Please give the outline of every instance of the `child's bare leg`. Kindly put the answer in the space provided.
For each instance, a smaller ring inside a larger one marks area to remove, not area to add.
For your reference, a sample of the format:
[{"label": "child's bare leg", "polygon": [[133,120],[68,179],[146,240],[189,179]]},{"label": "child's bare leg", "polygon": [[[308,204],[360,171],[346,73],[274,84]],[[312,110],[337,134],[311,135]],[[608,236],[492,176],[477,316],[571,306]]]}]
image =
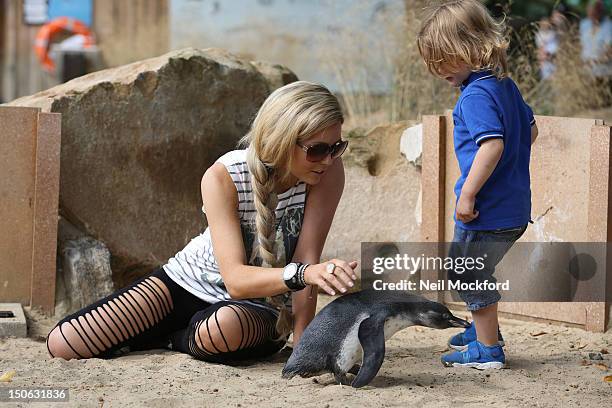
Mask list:
[{"label": "child's bare leg", "polygon": [[491,346],[498,343],[498,320],[497,309],[498,311],[497,303],[472,312],[473,321],[475,325],[477,336],[477,340],[481,343],[487,346]]}]

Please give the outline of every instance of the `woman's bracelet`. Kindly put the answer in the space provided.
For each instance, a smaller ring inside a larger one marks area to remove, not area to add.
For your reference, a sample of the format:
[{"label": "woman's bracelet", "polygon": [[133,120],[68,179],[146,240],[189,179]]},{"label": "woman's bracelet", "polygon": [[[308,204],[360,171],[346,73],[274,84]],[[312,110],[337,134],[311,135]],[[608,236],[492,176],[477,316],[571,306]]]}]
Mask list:
[{"label": "woman's bracelet", "polygon": [[304,274],[305,276],[305,269],[310,265],[306,263],[305,264],[301,264],[299,268],[298,269],[298,282],[299,282],[301,286],[305,287],[307,286],[306,284]]}]

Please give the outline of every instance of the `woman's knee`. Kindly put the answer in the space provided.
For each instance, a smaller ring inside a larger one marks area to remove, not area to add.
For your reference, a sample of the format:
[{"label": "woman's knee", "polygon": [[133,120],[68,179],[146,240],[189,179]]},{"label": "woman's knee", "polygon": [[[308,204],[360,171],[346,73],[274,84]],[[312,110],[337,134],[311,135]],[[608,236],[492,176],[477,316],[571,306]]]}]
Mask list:
[{"label": "woman's knee", "polygon": [[214,363],[228,364],[232,361],[272,354],[280,349],[280,343],[273,340],[271,333],[274,333],[275,320],[273,314],[269,316],[258,310],[254,310],[239,304],[224,302],[199,312],[193,316],[186,334],[187,352],[197,359]]},{"label": "woman's knee", "polygon": [[75,358],[81,358],[71,347],[62,334],[60,330],[60,326],[62,322],[54,327],[48,335],[46,339],[46,344],[49,355],[53,358],[62,358],[68,360]]},{"label": "woman's knee", "polygon": [[233,305],[227,305],[218,308],[208,316],[200,320],[195,324],[194,331],[195,342],[198,348],[208,354],[218,354],[230,352],[240,349],[244,342],[245,329],[247,324],[244,320],[243,312],[237,307]]}]

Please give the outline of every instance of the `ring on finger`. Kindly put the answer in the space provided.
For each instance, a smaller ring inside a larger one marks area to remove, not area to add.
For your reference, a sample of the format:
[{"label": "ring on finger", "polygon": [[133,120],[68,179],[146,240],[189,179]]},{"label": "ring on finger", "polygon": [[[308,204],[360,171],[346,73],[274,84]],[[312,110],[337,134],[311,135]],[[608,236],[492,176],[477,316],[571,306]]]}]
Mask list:
[{"label": "ring on finger", "polygon": [[326,271],[331,274],[334,275],[334,273],[336,266],[334,263],[328,263],[326,266]]}]

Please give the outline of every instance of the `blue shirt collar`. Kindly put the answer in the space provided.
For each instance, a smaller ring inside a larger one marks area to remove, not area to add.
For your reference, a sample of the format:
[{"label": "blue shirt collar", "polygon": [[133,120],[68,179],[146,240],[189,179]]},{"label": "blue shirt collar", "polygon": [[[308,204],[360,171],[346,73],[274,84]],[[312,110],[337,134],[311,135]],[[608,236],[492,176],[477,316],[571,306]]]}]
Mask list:
[{"label": "blue shirt collar", "polygon": [[472,72],[468,77],[462,84],[460,88],[462,92],[470,83],[483,79],[489,78],[494,76],[493,72],[490,70],[482,70],[484,71],[480,71]]}]

